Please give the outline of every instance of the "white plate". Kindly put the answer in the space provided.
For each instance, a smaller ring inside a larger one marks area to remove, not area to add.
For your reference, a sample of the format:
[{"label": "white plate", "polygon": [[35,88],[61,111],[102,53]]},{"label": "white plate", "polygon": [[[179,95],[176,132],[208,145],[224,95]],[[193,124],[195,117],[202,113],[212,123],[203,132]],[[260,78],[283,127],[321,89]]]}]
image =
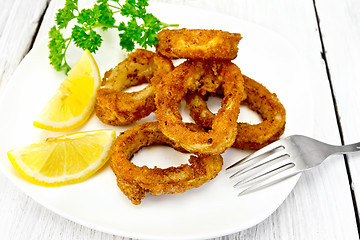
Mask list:
[{"label": "white plate", "polygon": [[[12,166],[6,155],[7,151],[20,146],[26,145],[49,136],[63,135],[62,134],[43,131],[32,126],[32,122],[63,79],[63,73],[55,72],[48,62],[47,41],[32,49],[21,63],[1,98],[0,107],[1,116],[0,123],[0,167],[6,176],[33,199],[54,212],[78,223],[102,231],[128,237],[151,239],[202,239],[225,235],[246,229],[262,221],[277,209],[294,187],[299,177],[295,177],[269,188],[240,197],[232,187],[232,182],[228,179],[229,175],[223,169],[215,179],[199,188],[190,190],[182,194],[155,196],[147,196],[139,206],[132,205],[116,186],[115,177],[108,165],[93,177],[83,182],[63,187],[49,188],[34,185],[25,180]],[[221,29],[241,33],[243,37],[239,45],[240,49],[237,59],[234,60],[244,73],[262,83],[276,93],[287,109],[287,124],[284,136],[296,133],[312,135],[312,116],[309,97],[304,97],[305,87],[308,83],[295,49],[279,36],[268,30],[241,20],[218,14],[180,6],[151,3],[149,10],[160,19],[169,23],[179,23],[180,27]],[[95,56],[102,74],[126,55],[117,46],[118,38],[111,33],[106,33],[102,48]],[[136,156],[136,162],[143,157],[152,161],[153,165],[164,166],[175,163],[164,160],[164,156],[181,159],[176,164],[186,161],[187,155],[179,154],[165,147],[152,147],[141,150]],[[249,152],[230,149],[223,154],[225,168]],[[94,115],[87,124],[76,131],[104,128],[112,128],[103,124]],[[69,56],[70,62],[74,62],[79,56],[80,52],[73,51]],[[154,120],[153,114],[145,120]],[[117,127],[117,133],[126,128]]]}]

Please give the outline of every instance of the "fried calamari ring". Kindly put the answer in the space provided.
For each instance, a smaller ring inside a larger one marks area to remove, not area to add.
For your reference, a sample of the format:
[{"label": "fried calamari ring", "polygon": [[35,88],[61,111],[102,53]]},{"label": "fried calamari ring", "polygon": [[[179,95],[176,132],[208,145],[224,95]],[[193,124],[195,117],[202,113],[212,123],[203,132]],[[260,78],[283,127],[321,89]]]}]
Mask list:
[{"label": "fried calamari ring", "polygon": [[[102,84],[104,88],[98,89],[97,94],[95,108],[95,112],[97,116],[103,123],[111,125],[124,125],[132,123],[142,118],[147,116],[154,111],[156,107],[154,102],[155,90],[154,86],[160,79],[174,68],[172,61],[152,52],[142,49],[138,49],[128,55],[128,58],[118,64],[115,68],[110,70],[105,73]],[[139,85],[144,83],[149,83],[146,87],[139,91],[135,92],[123,92],[126,88]]]},{"label": "fried calamari ring", "polygon": [[[164,77],[156,87],[156,98],[155,96],[156,109],[155,113],[161,129],[164,135],[176,142],[180,146],[190,152],[201,154],[220,154],[233,145],[236,137],[237,129],[237,120],[239,112],[240,102],[245,98],[242,74],[239,68],[234,64],[229,61],[194,61],[188,60],[178,66],[171,72]],[[211,69],[221,84],[224,94],[222,105],[212,123],[211,130],[207,132],[203,132],[193,131],[185,125],[179,112],[178,105],[189,91],[195,91],[201,87],[201,79],[207,71],[207,69]]]},{"label": "fried calamari ring", "polygon": [[181,193],[189,189],[198,187],[214,178],[222,168],[223,161],[221,155],[201,156],[190,155],[189,164],[183,164],[178,167],[170,167],[165,169],[157,168],[149,168],[146,166],[139,167],[130,162],[133,155],[143,147],[156,144],[168,145],[176,149],[174,142],[163,135],[158,126],[158,122],[148,122],[136,126],[129,129],[117,137],[113,150],[111,161],[111,167],[117,178],[117,185],[133,204],[138,205],[145,196],[146,192],[155,195]]},{"label": "fried calamari ring", "polygon": [[[244,102],[249,108],[257,112],[262,117],[263,121],[258,124],[253,124],[239,122],[237,127],[238,131],[233,147],[244,149],[251,149],[256,150],[274,141],[278,140],[283,133],[285,128],[286,118],[286,113],[285,109],[275,94],[273,94],[264,86],[252,79],[244,75],[243,76],[245,90],[247,97]],[[210,129],[212,124],[216,116],[208,109],[205,98],[207,98],[198,93],[191,93],[185,97],[191,116],[197,124]]]},{"label": "fried calamari ring", "polygon": [[177,29],[173,30],[165,29],[158,33],[158,38],[159,42],[156,46],[156,51],[161,54],[172,59],[184,58],[189,59],[210,59],[231,60],[237,57],[238,50],[238,44],[241,39],[241,35],[238,33],[230,33],[225,31],[217,30],[193,29]]}]

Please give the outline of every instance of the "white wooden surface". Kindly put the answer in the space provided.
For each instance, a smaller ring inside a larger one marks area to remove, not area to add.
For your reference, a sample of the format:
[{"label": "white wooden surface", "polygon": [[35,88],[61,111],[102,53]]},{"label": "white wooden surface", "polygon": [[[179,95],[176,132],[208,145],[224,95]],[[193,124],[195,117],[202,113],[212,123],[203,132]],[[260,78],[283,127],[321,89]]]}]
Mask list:
[{"label": "white wooden surface", "polygon": [[[308,89],[314,89],[315,129],[313,137],[334,144],[348,143],[360,141],[360,109],[358,111],[360,88],[360,2],[352,0],[301,0],[210,0],[150,0],[156,2],[164,2],[191,6],[218,12],[237,17],[266,27],[282,35],[298,48],[306,60],[306,68],[313,83]],[[279,209],[264,221],[247,230],[217,239],[334,239],[358,239],[357,210],[360,200],[360,155],[352,154],[345,161],[343,156],[333,157],[319,167],[303,175],[295,188]],[[19,190],[0,172],[0,239],[54,239],[58,240],[71,239],[127,239],[120,236],[115,236],[89,229],[55,214],[35,202]],[[0,0],[0,92],[8,84],[15,69],[34,43],[45,37],[52,23],[55,11],[59,7],[59,1],[36,0],[32,1],[22,0]],[[347,160],[350,172],[346,168]]]}]

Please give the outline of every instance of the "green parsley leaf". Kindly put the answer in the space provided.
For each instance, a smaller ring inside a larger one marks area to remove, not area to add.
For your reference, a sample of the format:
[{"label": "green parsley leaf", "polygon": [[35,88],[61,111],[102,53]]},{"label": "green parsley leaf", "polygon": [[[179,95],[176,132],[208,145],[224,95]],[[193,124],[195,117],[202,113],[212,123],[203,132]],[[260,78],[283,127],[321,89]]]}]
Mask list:
[{"label": "green parsley leaf", "polygon": [[126,0],[125,4],[122,7],[120,11],[120,13],[124,16],[131,17],[129,16],[137,17],[141,17],[138,14],[138,10],[136,8],[136,0]]},{"label": "green parsley leaf", "polygon": [[69,22],[70,21],[75,18],[74,11],[78,9],[77,4],[77,0],[67,0],[63,9],[59,9],[56,15],[56,22],[59,27],[59,29],[66,28]]},{"label": "green parsley leaf", "polygon": [[[87,49],[94,54],[98,50],[102,43],[102,36],[95,30],[98,28],[105,30],[111,28],[116,28],[119,32],[120,41],[119,46],[127,51],[133,51],[137,45],[145,48],[157,45],[157,32],[164,28],[179,25],[174,25],[163,23],[152,14],[147,12],[148,0],[96,0],[93,8],[78,10],[78,0],[66,0],[63,8],[58,10],[55,17],[56,25],[51,28],[49,32],[49,55],[50,63],[58,71],[65,69],[65,72],[69,71],[70,67],[66,62],[65,54],[71,41],[78,47],[84,50]],[[70,36],[64,38],[62,30],[68,28],[70,22],[73,22]],[[120,22],[117,26],[115,14],[120,14],[127,18],[127,22]],[[124,1],[124,5],[120,3]]]},{"label": "green parsley leaf", "polygon": [[71,36],[76,46],[84,50],[87,49],[92,53],[96,52],[101,44],[102,40],[102,38],[100,34],[99,34],[95,31],[91,29],[87,31],[85,28],[80,27],[76,25],[76,26],[73,27]]},{"label": "green parsley leaf", "polygon": [[55,27],[57,26],[53,26],[50,30],[49,32],[49,36],[50,40],[48,45],[50,52],[49,57],[51,66],[52,65],[53,65],[55,69],[59,71],[63,68],[67,68],[66,63],[64,63],[65,51],[65,40],[60,32],[61,31]]},{"label": "green parsley leaf", "polygon": [[93,10],[96,15],[95,15],[100,25],[101,24],[103,26],[102,29],[105,30],[109,28],[109,27],[113,27],[116,21],[114,17],[113,18],[114,13],[106,3],[102,3],[99,5],[94,5],[94,10]]},{"label": "green parsley leaf", "polygon": [[91,26],[92,26],[96,23],[97,19],[95,17],[94,11],[90,9],[82,9],[77,18],[77,22],[80,24]]}]

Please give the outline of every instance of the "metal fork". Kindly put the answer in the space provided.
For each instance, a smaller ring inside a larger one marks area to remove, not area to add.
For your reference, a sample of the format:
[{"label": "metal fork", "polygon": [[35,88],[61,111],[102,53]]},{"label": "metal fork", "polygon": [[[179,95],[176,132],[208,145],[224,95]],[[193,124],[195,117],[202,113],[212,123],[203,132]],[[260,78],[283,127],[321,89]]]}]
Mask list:
[{"label": "metal fork", "polygon": [[336,154],[341,154],[360,151],[360,143],[356,143],[348,145],[338,146],[330,145],[302,135],[294,135],[281,139],[249,155],[237,162],[226,168],[226,170],[235,168],[240,168],[229,177],[236,180],[234,187],[243,189],[239,194],[240,195],[254,191],[274,184],[309,169],[319,165],[330,156]]}]

